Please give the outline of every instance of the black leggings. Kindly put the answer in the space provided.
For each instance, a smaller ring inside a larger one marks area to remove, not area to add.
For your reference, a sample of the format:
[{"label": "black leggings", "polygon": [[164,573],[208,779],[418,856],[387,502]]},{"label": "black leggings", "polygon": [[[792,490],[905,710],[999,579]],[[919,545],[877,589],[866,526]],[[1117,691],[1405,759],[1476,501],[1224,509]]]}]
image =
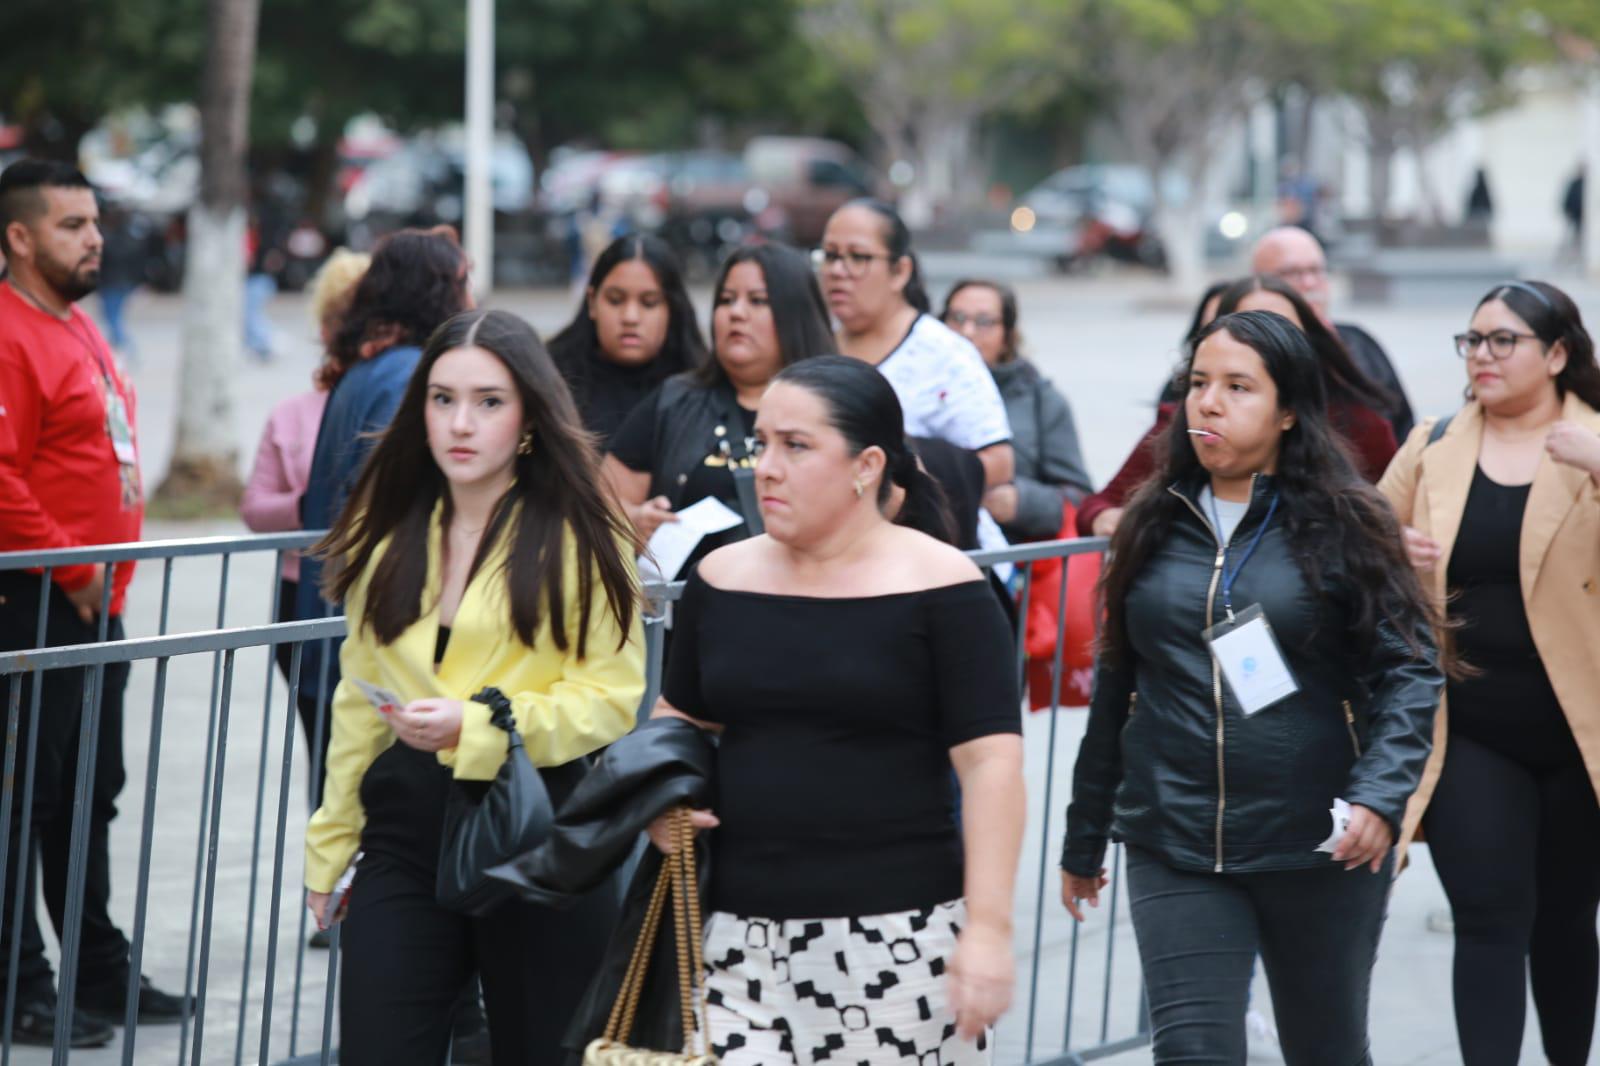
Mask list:
[{"label": "black leggings", "polygon": [[1454,914],[1455,948],[1453,979],[1457,1031],[1465,1066],[1516,1066],[1523,1041],[1527,979],[1529,972],[1547,1060],[1554,1066],[1580,1066],[1588,1060],[1600,983],[1600,950],[1597,946],[1596,919],[1600,901],[1600,806],[1583,763],[1568,758],[1553,766],[1531,765],[1452,731],[1441,778],[1425,817],[1426,839]]},{"label": "black leggings", "polygon": [[340,1062],[352,1066],[443,1066],[459,999],[473,972],[480,975],[494,1063],[552,1066],[567,1060],[561,1041],[587,990],[615,921],[617,900],[609,882],[568,911],[517,901],[506,902],[482,918],[446,911],[434,901],[434,874],[402,861],[369,855],[360,863],[341,937]]}]

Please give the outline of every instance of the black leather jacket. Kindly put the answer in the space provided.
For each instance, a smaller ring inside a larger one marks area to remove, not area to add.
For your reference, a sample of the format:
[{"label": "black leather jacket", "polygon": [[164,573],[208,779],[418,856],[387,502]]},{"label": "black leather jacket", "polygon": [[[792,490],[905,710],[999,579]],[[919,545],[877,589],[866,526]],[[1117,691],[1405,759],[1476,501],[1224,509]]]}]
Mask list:
[{"label": "black leather jacket", "polygon": [[[709,806],[715,762],[715,741],[703,730],[684,720],[670,717],[649,720],[605,749],[560,808],[550,836],[541,846],[511,862],[491,869],[488,874],[510,885],[527,901],[558,907],[567,906],[604,885],[635,854],[641,834],[658,815],[682,803],[699,809]],[[623,901],[619,920],[595,977],[566,1034],[567,1062],[576,1064],[587,1042],[601,1035],[639,935],[661,864],[661,853],[649,846],[643,849]],[[646,977],[635,1029],[627,1041],[635,1047],[672,1050],[683,1046],[672,924],[664,918]],[[698,835],[696,852],[703,914],[710,874],[709,836]]]},{"label": "black leather jacket", "polygon": [[[1280,511],[1233,585],[1234,611],[1260,603],[1300,689],[1294,695],[1246,719],[1215,664],[1201,632],[1223,618],[1220,546],[1209,517],[1198,504],[1201,482],[1168,488],[1186,502],[1179,520],[1128,589],[1126,615],[1131,647],[1121,666],[1098,663],[1087,729],[1077,758],[1062,866],[1071,873],[1092,877],[1101,868],[1108,837],[1132,843],[1178,868],[1230,872],[1310,868],[1330,861],[1315,849],[1331,832],[1329,810],[1335,797],[1367,807],[1385,819],[1396,834],[1431,749],[1433,719],[1443,682],[1432,632],[1425,625],[1413,637],[1426,651],[1420,658],[1393,628],[1381,624],[1373,647],[1360,648],[1349,635],[1348,587],[1333,558],[1326,561],[1320,588],[1309,588],[1291,553]],[[1249,509],[1232,536],[1231,568],[1266,517],[1273,491],[1270,477],[1257,477]]]}]

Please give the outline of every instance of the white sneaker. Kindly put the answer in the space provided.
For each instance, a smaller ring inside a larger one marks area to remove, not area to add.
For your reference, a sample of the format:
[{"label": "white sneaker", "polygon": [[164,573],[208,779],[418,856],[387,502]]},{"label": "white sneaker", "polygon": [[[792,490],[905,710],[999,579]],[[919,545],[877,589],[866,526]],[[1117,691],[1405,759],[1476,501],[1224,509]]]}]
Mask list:
[{"label": "white sneaker", "polygon": [[1276,1058],[1275,1050],[1278,1046],[1278,1035],[1274,1026],[1263,1013],[1254,1008],[1247,1011],[1245,1020],[1250,1057]]}]

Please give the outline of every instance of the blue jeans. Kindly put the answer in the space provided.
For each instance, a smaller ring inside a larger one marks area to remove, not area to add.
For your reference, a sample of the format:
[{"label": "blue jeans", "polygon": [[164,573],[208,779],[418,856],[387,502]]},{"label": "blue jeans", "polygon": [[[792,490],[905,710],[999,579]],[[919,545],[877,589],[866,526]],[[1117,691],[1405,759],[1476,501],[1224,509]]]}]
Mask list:
[{"label": "blue jeans", "polygon": [[267,306],[277,292],[277,281],[271,274],[257,273],[247,276],[244,295],[245,301],[244,338],[247,349],[259,359],[266,360],[273,354],[273,335],[266,313]]},{"label": "blue jeans", "polygon": [[136,287],[129,285],[102,285],[99,289],[103,313],[110,342],[114,348],[125,354],[132,354],[132,341],[125,324],[125,315],[126,303]]},{"label": "blue jeans", "polygon": [[1129,897],[1150,1006],[1155,1064],[1242,1066],[1246,1059],[1245,1017],[1255,956],[1259,953],[1265,966],[1284,1060],[1290,1066],[1370,1066],[1367,1025],[1370,978],[1392,878],[1393,853],[1377,875],[1364,868],[1348,872],[1330,860],[1324,868],[1224,875],[1174,869],[1154,855],[1131,846],[1127,849]]}]

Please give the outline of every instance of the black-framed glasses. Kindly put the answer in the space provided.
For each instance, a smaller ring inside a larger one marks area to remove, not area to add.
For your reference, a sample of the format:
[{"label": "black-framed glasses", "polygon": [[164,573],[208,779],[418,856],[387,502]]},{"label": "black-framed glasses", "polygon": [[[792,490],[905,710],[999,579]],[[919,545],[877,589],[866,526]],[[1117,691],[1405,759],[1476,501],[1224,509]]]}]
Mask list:
[{"label": "black-framed glasses", "polygon": [[878,254],[856,251],[842,251],[834,249],[816,248],[811,251],[810,256],[813,267],[819,272],[838,263],[844,263],[846,272],[851,278],[860,278],[865,274],[874,260],[892,261],[894,257],[886,254]]},{"label": "black-framed glasses", "polygon": [[969,324],[980,330],[989,330],[1002,324],[1001,318],[985,313],[971,315],[961,311],[950,311],[945,318],[945,323],[950,326],[959,329]]},{"label": "black-framed glasses", "polygon": [[1461,359],[1470,359],[1487,342],[1489,353],[1493,359],[1500,361],[1510,358],[1521,340],[1539,340],[1536,335],[1518,332],[1507,329],[1498,329],[1485,333],[1472,331],[1456,334],[1453,339],[1456,352]]}]

